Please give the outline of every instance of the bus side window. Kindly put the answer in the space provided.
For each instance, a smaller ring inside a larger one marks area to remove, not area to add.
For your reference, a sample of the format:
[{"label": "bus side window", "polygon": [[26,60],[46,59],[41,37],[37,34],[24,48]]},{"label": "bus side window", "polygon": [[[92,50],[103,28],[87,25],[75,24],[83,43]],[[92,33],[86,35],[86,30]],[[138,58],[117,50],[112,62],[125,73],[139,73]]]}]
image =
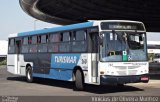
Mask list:
[{"label": "bus side window", "polygon": [[86,40],[86,32],[83,30],[79,30],[81,31],[77,31],[75,37],[76,35],[76,40],[78,41],[82,41]]},{"label": "bus side window", "polygon": [[47,42],[46,35],[41,35],[43,36],[39,36],[39,42],[40,40],[38,47],[38,52],[47,52],[48,48],[48,44],[46,44]]},{"label": "bus side window", "polygon": [[58,32],[57,34],[51,34],[49,38],[50,40],[50,42],[57,42],[61,41],[61,36]]},{"label": "bus side window", "polygon": [[37,43],[38,41],[37,36],[32,36],[31,38],[30,36],[31,43],[29,52],[33,53],[37,52]]},{"label": "bus side window", "polygon": [[23,40],[23,45],[28,45],[28,37],[24,37]]},{"label": "bus side window", "polygon": [[62,38],[63,36],[63,41],[62,39],[63,43],[65,41],[70,41],[70,32],[67,32],[63,33],[63,34]]},{"label": "bus side window", "polygon": [[73,37],[72,48],[72,52],[82,52],[86,51],[87,47],[86,40],[86,31],[84,30],[78,30],[80,31],[76,31],[73,33]]},{"label": "bus side window", "polygon": [[98,39],[97,35],[99,34],[95,33],[90,33],[91,38],[91,42],[92,48],[91,49],[93,50],[90,50],[94,53],[97,53],[98,49],[97,44],[98,46]]},{"label": "bus side window", "polygon": [[30,44],[37,44],[38,40],[37,41],[37,36],[32,36],[32,41],[31,39],[32,43]]},{"label": "bus side window", "polygon": [[54,38],[53,34],[50,34],[49,39],[50,42],[54,42]]},{"label": "bus side window", "polygon": [[56,33],[54,34],[50,34],[49,38],[50,44],[49,42],[49,46],[48,49],[49,47],[48,51],[51,52],[58,52],[59,50],[59,42],[61,41],[61,37],[60,33]]},{"label": "bus side window", "polygon": [[65,33],[61,33],[61,37],[60,48],[60,52],[69,52],[70,50],[70,42],[69,42],[71,37],[69,36],[71,35],[70,32],[63,32]]},{"label": "bus side window", "polygon": [[28,53],[29,47],[28,42],[29,44],[28,40],[30,40],[28,38],[30,37],[25,37],[23,38],[22,51],[20,52],[24,53]]},{"label": "bus side window", "polygon": [[11,54],[15,53],[15,39],[11,38],[13,39],[9,39],[9,42],[8,53],[12,53]]},{"label": "bus side window", "polygon": [[41,38],[41,43],[45,44],[47,42],[46,35],[42,35]]}]

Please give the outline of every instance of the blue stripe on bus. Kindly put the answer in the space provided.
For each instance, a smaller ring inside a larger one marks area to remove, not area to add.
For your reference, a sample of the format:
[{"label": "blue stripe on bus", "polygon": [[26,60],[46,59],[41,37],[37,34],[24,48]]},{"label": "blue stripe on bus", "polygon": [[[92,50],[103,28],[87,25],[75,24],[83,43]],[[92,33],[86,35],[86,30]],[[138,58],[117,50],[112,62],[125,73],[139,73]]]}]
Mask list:
[{"label": "blue stripe on bus", "polygon": [[72,75],[73,69],[76,65],[77,66],[78,63],[80,59],[81,54],[52,54],[51,59],[51,66],[50,73],[48,74],[41,74],[33,73],[33,76],[36,77],[47,78],[54,79],[63,80],[67,80],[65,81],[72,79]]},{"label": "blue stripe on bus", "polygon": [[50,69],[50,73],[49,74],[45,74],[33,73],[33,77],[37,77],[44,78],[54,79],[68,81],[72,79],[72,70],[66,70],[62,71],[64,70],[60,71],[56,69]]},{"label": "blue stripe on bus", "polygon": [[55,32],[69,30],[83,28],[88,27],[92,27],[93,26],[93,22],[85,22],[87,23],[82,23],[69,25],[58,27],[45,29],[32,31],[26,32],[18,33],[18,36],[25,36],[32,35],[41,34]]}]

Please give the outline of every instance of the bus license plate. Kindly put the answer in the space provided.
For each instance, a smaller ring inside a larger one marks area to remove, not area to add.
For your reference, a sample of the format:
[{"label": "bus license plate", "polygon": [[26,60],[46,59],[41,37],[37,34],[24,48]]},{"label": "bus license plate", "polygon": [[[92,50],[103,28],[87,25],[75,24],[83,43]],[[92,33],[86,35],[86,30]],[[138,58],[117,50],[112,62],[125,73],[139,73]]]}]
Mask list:
[{"label": "bus license plate", "polygon": [[150,79],[147,77],[141,77],[142,82],[143,81],[146,81]]}]

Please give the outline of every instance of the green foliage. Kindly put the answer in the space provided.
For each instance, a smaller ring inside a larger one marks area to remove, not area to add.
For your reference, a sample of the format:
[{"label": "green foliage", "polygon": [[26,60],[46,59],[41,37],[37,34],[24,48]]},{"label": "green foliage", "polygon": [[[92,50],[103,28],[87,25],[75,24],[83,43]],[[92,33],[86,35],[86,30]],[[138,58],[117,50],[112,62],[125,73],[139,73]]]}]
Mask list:
[{"label": "green foliage", "polygon": [[149,61],[152,61],[154,57],[154,53],[148,53],[148,57]]},{"label": "green foliage", "polygon": [[7,64],[7,60],[6,59],[1,61],[0,60],[0,65],[6,65]]}]

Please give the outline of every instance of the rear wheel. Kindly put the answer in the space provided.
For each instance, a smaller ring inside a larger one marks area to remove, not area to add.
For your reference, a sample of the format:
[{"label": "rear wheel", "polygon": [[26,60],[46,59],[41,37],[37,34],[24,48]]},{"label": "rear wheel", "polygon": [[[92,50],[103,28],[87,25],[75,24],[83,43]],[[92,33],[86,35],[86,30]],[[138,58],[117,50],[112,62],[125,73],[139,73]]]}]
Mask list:
[{"label": "rear wheel", "polygon": [[31,66],[28,66],[27,69],[26,74],[27,82],[31,83],[32,81],[33,83],[32,70]]},{"label": "rear wheel", "polygon": [[78,69],[77,71],[76,69],[75,78],[75,85],[76,89],[82,91],[80,90],[84,90],[84,85],[83,76],[82,72]]}]

